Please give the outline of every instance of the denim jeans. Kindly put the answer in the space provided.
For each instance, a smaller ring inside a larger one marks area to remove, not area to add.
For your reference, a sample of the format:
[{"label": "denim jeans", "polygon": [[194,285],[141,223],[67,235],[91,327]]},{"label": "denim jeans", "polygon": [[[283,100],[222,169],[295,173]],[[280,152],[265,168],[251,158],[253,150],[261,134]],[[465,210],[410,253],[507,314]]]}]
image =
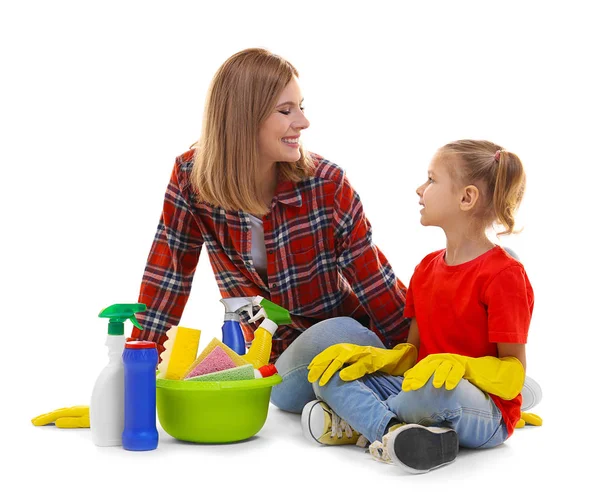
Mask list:
[{"label": "denim jeans", "polygon": [[312,384],[307,381],[308,372],[307,367],[314,357],[332,345],[340,343],[347,343],[385,348],[378,336],[352,318],[346,317],[337,317],[317,323],[302,333],[280,356],[275,363],[278,372],[282,378],[282,383],[273,388],[271,394],[271,402],[279,408],[286,411],[297,413],[301,413],[305,404],[316,399]]},{"label": "denim jeans", "polygon": [[403,393],[401,389],[403,378],[380,373],[371,374],[354,381],[344,382],[335,374],[325,386],[319,386],[318,382],[311,385],[307,380],[308,371],[306,367],[314,357],[329,346],[342,342],[380,347],[385,347],[375,334],[351,318],[335,318],[318,323],[304,332],[285,350],[277,361],[276,366],[284,382],[272,389],[271,402],[283,410],[300,413],[305,404],[316,398],[323,400],[342,418],[372,442],[381,439],[389,422],[395,419],[401,422],[416,423],[428,426],[448,426],[457,432],[460,446],[475,448],[492,447],[504,442],[508,436],[500,411],[488,395],[464,379],[454,390],[435,389],[429,381],[422,389]]}]

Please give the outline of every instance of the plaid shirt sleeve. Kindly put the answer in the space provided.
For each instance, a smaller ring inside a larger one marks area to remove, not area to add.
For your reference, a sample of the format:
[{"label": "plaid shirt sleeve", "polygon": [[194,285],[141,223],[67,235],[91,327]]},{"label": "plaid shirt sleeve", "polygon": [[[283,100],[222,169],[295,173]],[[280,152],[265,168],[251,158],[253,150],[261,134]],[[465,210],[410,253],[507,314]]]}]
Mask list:
[{"label": "plaid shirt sleeve", "polygon": [[385,256],[373,243],[371,225],[364,213],[361,201],[344,174],[336,193],[334,219],[338,264],[344,276],[348,281],[361,304],[369,316],[373,327],[388,348],[400,343],[406,341],[410,320],[403,315],[406,297],[406,287],[395,275]]},{"label": "plaid shirt sleeve", "polygon": [[138,302],[143,303],[147,306],[147,310],[137,316],[143,330],[133,329],[132,337],[157,342],[159,354],[164,350],[163,344],[167,339],[166,332],[169,328],[178,324],[189,296],[194,275],[203,243],[201,231],[191,211],[189,202],[184,195],[188,185],[180,169],[180,159],[175,164],[165,195],[163,210],[148,258],[142,281]]}]

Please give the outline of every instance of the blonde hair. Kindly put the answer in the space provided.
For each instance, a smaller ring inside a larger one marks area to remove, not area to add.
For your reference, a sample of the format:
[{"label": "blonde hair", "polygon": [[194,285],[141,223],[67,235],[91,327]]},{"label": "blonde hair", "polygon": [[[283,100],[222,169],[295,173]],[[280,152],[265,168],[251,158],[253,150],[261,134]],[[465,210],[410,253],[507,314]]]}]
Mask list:
[{"label": "blonde hair", "polygon": [[482,205],[478,214],[486,227],[498,223],[505,229],[497,235],[510,234],[515,233],[515,216],[524,194],[526,182],[526,178],[523,166],[518,156],[489,141],[479,140],[460,140],[448,144],[440,148],[438,154],[449,154],[455,156],[454,175],[461,184],[475,184],[482,193]]},{"label": "blonde hair", "polygon": [[[201,138],[196,144],[195,158],[191,174],[191,182],[198,200],[231,211],[242,211],[259,215],[267,213],[270,209],[262,200],[259,174],[258,134],[260,126],[273,111],[279,96],[294,76],[298,76],[297,70],[285,59],[262,48],[252,48],[235,53],[218,69],[211,83],[206,100]],[[312,160],[300,146],[301,158],[295,162],[278,162],[276,166],[280,180],[299,181],[308,177],[314,171]]]}]

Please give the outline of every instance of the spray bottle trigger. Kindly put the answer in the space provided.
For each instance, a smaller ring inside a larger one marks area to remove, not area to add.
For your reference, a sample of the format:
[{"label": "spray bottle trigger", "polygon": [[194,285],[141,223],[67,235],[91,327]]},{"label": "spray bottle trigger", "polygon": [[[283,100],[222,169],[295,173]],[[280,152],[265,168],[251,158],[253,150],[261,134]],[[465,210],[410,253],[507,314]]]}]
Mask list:
[{"label": "spray bottle trigger", "polygon": [[262,318],[266,318],[266,313],[264,308],[261,308],[258,313],[250,318],[248,322],[253,323],[257,321]]},{"label": "spray bottle trigger", "polygon": [[143,328],[139,323],[135,315],[132,315],[129,319],[135,327],[136,327],[141,330],[143,330]]}]

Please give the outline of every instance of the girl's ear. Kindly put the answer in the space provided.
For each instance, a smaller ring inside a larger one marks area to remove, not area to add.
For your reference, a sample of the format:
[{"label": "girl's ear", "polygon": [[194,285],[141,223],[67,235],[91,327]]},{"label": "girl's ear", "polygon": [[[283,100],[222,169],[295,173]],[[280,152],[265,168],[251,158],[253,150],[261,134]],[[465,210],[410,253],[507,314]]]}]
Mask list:
[{"label": "girl's ear", "polygon": [[473,185],[469,185],[462,190],[460,204],[460,209],[464,211],[469,211],[473,209],[479,198],[479,189]]}]

